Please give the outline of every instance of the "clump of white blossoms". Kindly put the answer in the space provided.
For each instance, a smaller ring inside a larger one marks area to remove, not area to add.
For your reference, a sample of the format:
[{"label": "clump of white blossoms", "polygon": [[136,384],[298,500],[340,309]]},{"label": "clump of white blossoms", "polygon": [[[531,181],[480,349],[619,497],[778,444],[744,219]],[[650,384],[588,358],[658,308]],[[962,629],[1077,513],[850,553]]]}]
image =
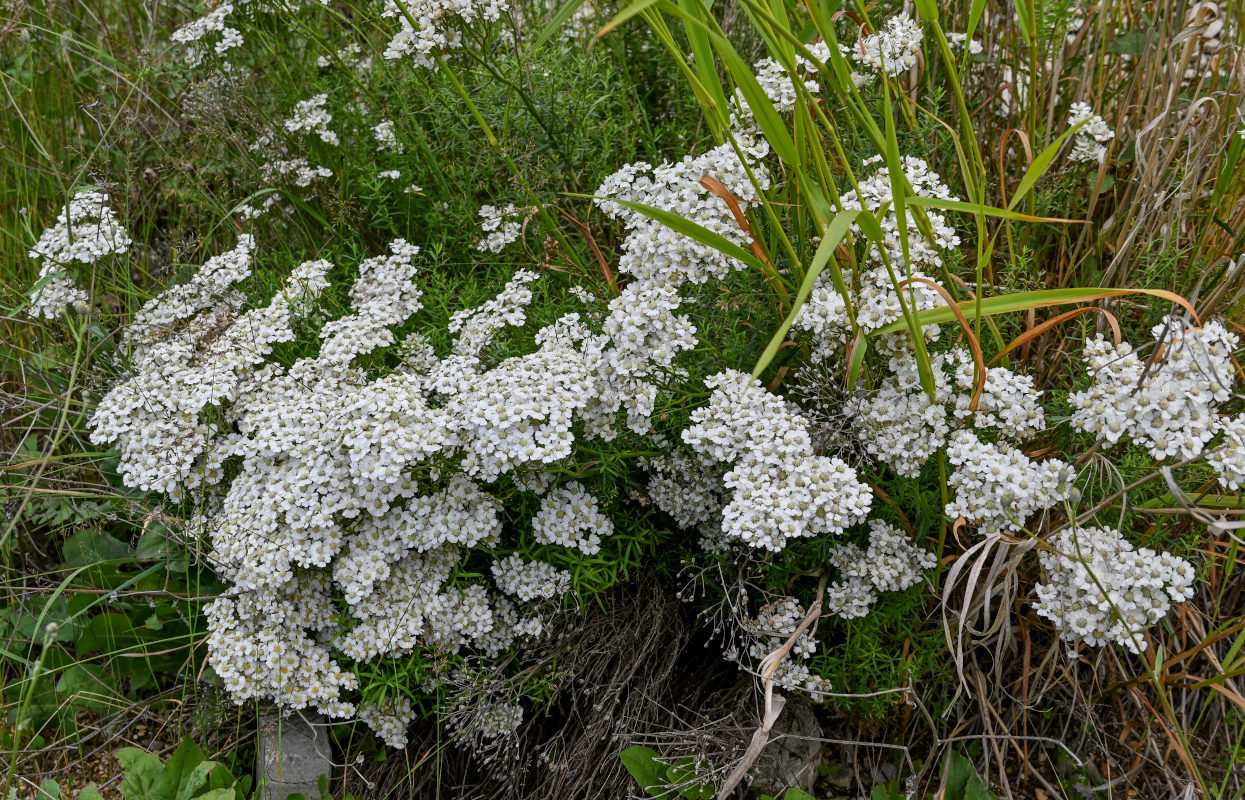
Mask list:
[{"label": "clump of white blossoms", "polygon": [[[847,289],[850,297],[845,300],[828,270],[819,275],[813,291],[798,313],[794,327],[815,333],[814,359],[822,360],[840,352],[852,331],[847,302],[849,298],[856,326],[868,333],[903,318],[900,294],[910,311],[928,310],[945,304],[941,294],[921,280],[932,280],[924,270],[932,272],[942,266],[941,251],[956,247],[961,240],[942,214],[926,209],[933,239],[925,237],[912,214],[905,215],[908,243],[906,252],[899,234],[899,223],[893,209],[893,195],[888,168],[884,164],[859,182],[859,191],[853,189],[842,196],[844,209],[864,209],[876,214],[886,207],[879,219],[884,241],[872,243],[862,266],[862,272]],[[931,171],[925,161],[908,155],[904,160],[904,175],[917,196],[956,200],[937,172]],[[907,332],[899,331],[872,339],[873,347],[887,354],[911,347]],[[936,340],[940,329],[935,324],[923,327],[927,341]],[[882,161],[880,155],[866,160],[865,167]],[[853,225],[853,232],[861,234],[859,225]]]},{"label": "clump of white blossoms", "polygon": [[1236,374],[1231,355],[1240,338],[1217,320],[1198,328],[1170,315],[1151,331],[1158,349],[1152,358],[1141,357],[1129,343],[1112,344],[1100,336],[1087,341],[1084,356],[1094,381],[1088,389],[1068,396],[1075,411],[1071,419],[1072,425],[1113,445],[1126,435],[1145,447],[1158,461],[1174,457],[1196,458],[1221,427],[1216,408],[1231,398]]},{"label": "clump of white blossoms", "polygon": [[339,136],[327,126],[332,122],[332,116],[325,107],[328,99],[327,94],[322,93],[306,100],[300,101],[296,104],[293,116],[284,121],[284,126],[286,130],[293,133],[298,132],[314,133],[323,142],[335,146],[339,144]]},{"label": "clump of white blossoms", "polygon": [[977,377],[975,362],[966,349],[958,348],[945,353],[930,354],[934,387],[933,398],[922,388],[916,358],[910,353],[901,353],[889,359],[889,368],[871,392],[859,391],[853,408],[859,421],[856,431],[869,453],[905,477],[917,477],[927,460],[944,446],[952,430],[966,424],[981,429],[993,429],[1006,438],[1024,440],[1045,429],[1045,413],[1032,378],[1001,368],[989,368],[976,410],[972,410],[972,399]]},{"label": "clump of white blossoms", "polygon": [[1189,600],[1193,595],[1194,569],[1185,559],[1146,548],[1137,549],[1115,529],[1087,527],[1062,531],[1038,556],[1048,579],[1036,586],[1037,601],[1033,605],[1038,614],[1050,619],[1064,640],[1098,646],[1115,643],[1137,654],[1147,649],[1143,631],[1165,617],[1173,605]]},{"label": "clump of white blossoms", "polygon": [[509,244],[518,239],[522,230],[520,221],[523,211],[508,203],[504,208],[485,204],[478,212],[481,219],[480,228],[487,235],[477,243],[476,250],[499,253]]},{"label": "clump of white blossoms", "polygon": [[871,520],[869,545],[866,549],[851,543],[838,545],[831,554],[830,563],[839,570],[840,580],[826,587],[825,608],[830,613],[848,620],[865,616],[883,591],[902,591],[920,583],[926,570],[934,568],[937,564],[936,556],[912,543],[902,531],[882,520]]},{"label": "clump of white blossoms", "polygon": [[917,363],[913,354],[894,355],[889,362],[889,373],[880,380],[872,392],[859,391],[852,409],[860,421],[855,431],[870,454],[892,468],[901,476],[918,477],[924,464],[945,444],[952,427],[953,418],[949,416],[946,407],[951,398],[951,386],[944,366],[950,357],[944,353],[930,357],[936,386],[933,398],[921,387]]},{"label": "clump of white blossoms", "polygon": [[1245,415],[1238,415],[1222,421],[1221,428],[1224,436],[1222,444],[1206,453],[1206,462],[1219,473],[1219,482],[1224,488],[1235,491],[1245,485]]},{"label": "clump of white blossoms", "polygon": [[394,121],[386,119],[372,127],[373,136],[377,143],[377,150],[401,154],[405,152],[405,147],[398,138],[394,130]]},{"label": "clump of white blossoms", "polygon": [[1069,118],[1069,125],[1074,126],[1083,122],[1085,123],[1075,134],[1073,148],[1069,156],[1071,161],[1101,163],[1106,155],[1106,143],[1114,138],[1114,132],[1100,116],[1096,115],[1089,103],[1077,102],[1072,105]]},{"label": "clump of white blossoms", "polygon": [[435,69],[435,59],[448,51],[460,48],[462,44],[462,32],[453,26],[470,24],[478,20],[489,22],[496,21],[509,6],[505,0],[386,0],[381,16],[396,19],[401,28],[390,40],[383,54],[385,59],[398,59],[409,57],[417,67]]},{"label": "clump of white blossoms", "polygon": [[[799,94],[794,82],[796,78],[787,72],[779,60],[767,57],[754,63],[753,70],[760,87],[774,106],[775,110],[781,113],[794,112]],[[755,139],[761,136],[759,127],[742,91],[737,89],[733,99],[732,118],[737,134],[746,134],[748,139]],[[811,95],[819,94],[822,88],[814,78],[818,71],[814,62],[798,54],[795,58],[795,66],[805,90]],[[829,46],[824,42],[817,42],[809,46],[810,53],[824,64],[829,62]]]},{"label": "clump of white blossoms", "polygon": [[875,74],[894,77],[918,64],[922,42],[922,33],[919,21],[911,19],[906,12],[890,18],[878,33],[864,36],[855,44],[850,46],[851,54],[857,62]]},{"label": "clump of white blossoms", "polygon": [[532,520],[533,532],[537,542],[576,548],[589,556],[600,551],[601,538],[614,534],[613,522],[601,512],[597,499],[587,492],[580,482],[571,481],[564,486],[550,492],[543,498],[540,510]]},{"label": "clump of white blossoms", "polygon": [[729,463],[734,467],[724,475],[723,486],[734,491],[722,513],[722,530],[726,537],[759,548],[775,551],[785,548],[788,539],[840,533],[865,519],[873,497],[868,487],[859,481],[855,470],[838,458],[815,455],[806,419],[781,398],[766,391],[757,380],[743,373],[730,370],[706,379],[706,386],[713,390],[709,404],[691,413],[692,426],[684,431],[681,438],[706,462]]},{"label": "clump of white blossoms", "polygon": [[414,718],[415,714],[410,700],[404,696],[391,696],[375,703],[366,703],[360,706],[358,712],[359,719],[369,726],[389,747],[400,748],[405,747],[407,740],[406,730],[409,724]]},{"label": "clump of white blossoms", "polygon": [[60,210],[55,224],[45,230],[28,254],[31,259],[44,259],[31,294],[30,316],[51,319],[63,316],[68,307],[86,308],[88,297],[66,272],[66,267],[74,262],[90,266],[106,255],[127,253],[131,243],[130,236],[108,204],[108,194],[95,190],[81,190]]},{"label": "clump of white blossoms", "polygon": [[961,51],[967,46],[970,55],[977,55],[984,52],[984,48],[980,40],[976,39],[967,39],[966,33],[958,32],[947,32],[946,36],[948,44],[952,49]]},{"label": "clump of white blossoms", "polygon": [[262,173],[266,181],[272,181],[278,178],[290,178],[294,185],[304,189],[317,179],[329,178],[333,176],[332,170],[322,166],[312,166],[306,158],[299,157],[292,159],[280,159],[264,162],[262,169]]},{"label": "clump of white blossoms", "polygon": [[[785,597],[762,606],[755,618],[744,618],[740,625],[749,638],[747,654],[758,663],[775,650],[783,646],[796,630],[806,613],[795,597]],[[825,700],[832,687],[829,681],[813,672],[805,662],[817,652],[817,640],[811,631],[806,631],[797,639],[787,657],[782,660],[773,674],[774,684],[779,687],[808,693],[815,702]],[[728,652],[727,657],[737,661],[738,655]]]},{"label": "clump of white blossoms", "polygon": [[226,2],[220,4],[203,16],[176,29],[170,37],[173,42],[186,46],[184,58],[187,65],[193,67],[201,64],[210,44],[216,55],[223,55],[229,50],[239,46],[244,42],[240,30],[225,24],[235,9],[232,3]]},{"label": "clump of white blossoms", "polygon": [[[743,204],[759,201],[759,195],[734,149],[727,143],[694,158],[689,156],[676,163],[666,162],[656,167],[642,161],[630,164],[608,177],[596,191],[596,203],[607,215],[621,220],[627,228],[627,234],[621,246],[620,271],[645,281],[671,284],[676,288],[686,282],[697,284],[724,277],[744,264],[665,225],[621,204],[619,200],[644,204],[674,213],[714,232],[743,247],[749,246],[749,237],[740,227],[726,202],[699,182],[706,174],[719,182]],[[769,187],[768,173],[760,162],[761,151],[749,165],[763,190]]]},{"label": "clump of white blossoms", "polygon": [[490,569],[498,588],[504,593],[525,601],[554,598],[563,595],[570,589],[571,575],[568,571],[559,569],[545,562],[525,560],[516,553],[504,559],[496,561]]},{"label": "clump of white blossoms", "polygon": [[1019,531],[1032,515],[1074,498],[1075,469],[1058,458],[1036,463],[1014,447],[982,441],[972,431],[959,431],[951,437],[947,450],[948,461],[955,467],[947,483],[956,490],[956,497],[945,506],[945,513],[952,518],[961,517],[985,533]]}]

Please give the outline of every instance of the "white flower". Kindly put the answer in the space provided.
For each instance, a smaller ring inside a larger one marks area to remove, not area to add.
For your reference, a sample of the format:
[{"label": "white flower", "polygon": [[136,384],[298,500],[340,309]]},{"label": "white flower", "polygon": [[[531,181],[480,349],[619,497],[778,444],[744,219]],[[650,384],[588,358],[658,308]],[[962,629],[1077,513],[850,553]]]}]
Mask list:
[{"label": "white flower", "polygon": [[1069,400],[1075,411],[1071,419],[1072,426],[1114,444],[1127,434],[1148,449],[1155,459],[1196,457],[1221,427],[1215,409],[1230,398],[1236,377],[1230,355],[1240,339],[1217,320],[1196,329],[1177,318],[1169,316],[1152,330],[1159,354],[1153,359],[1141,358],[1127,341],[1115,346],[1099,336],[1086,342],[1084,357],[1093,375],[1093,382],[1087,390],[1070,394]]},{"label": "white flower", "polygon": [[1137,549],[1118,532],[1112,529],[1089,527],[1066,530],[1055,537],[1038,555],[1048,579],[1036,586],[1037,601],[1033,605],[1038,614],[1051,620],[1064,640],[1099,646],[1114,642],[1137,654],[1146,649],[1144,630],[1166,616],[1171,607],[1193,597],[1194,568],[1184,559],[1145,548]]},{"label": "white flower", "polygon": [[1089,104],[1082,102],[1072,104],[1069,117],[1069,125],[1074,126],[1086,122],[1075,134],[1073,148],[1069,156],[1069,160],[1081,162],[1102,162],[1106,155],[1106,143],[1114,138],[1114,133],[1101,117],[1095,114]]},{"label": "white flower", "polygon": [[956,491],[955,497],[944,509],[949,518],[962,517],[985,533],[1021,530],[1029,517],[1073,497],[1075,472],[1070,465],[1057,459],[1034,463],[1019,450],[1008,446],[983,442],[970,431],[960,431],[952,436],[946,454],[954,469],[948,482]]},{"label": "white flower", "polygon": [[518,209],[512,204],[508,204],[503,209],[490,205],[480,207],[479,214],[482,220],[480,228],[487,235],[477,243],[476,250],[499,253],[509,244],[518,239],[522,230],[519,218],[523,213],[523,209]]},{"label": "white flower", "polygon": [[532,521],[533,532],[537,541],[543,544],[554,544],[576,548],[588,555],[599,553],[601,538],[613,535],[614,529],[612,521],[601,513],[597,499],[587,492],[580,482],[571,481],[561,488],[551,491],[542,501],[541,508]]},{"label": "white flower", "polygon": [[327,127],[332,120],[332,116],[325,108],[327,101],[327,94],[322,93],[306,100],[297,102],[293,116],[284,122],[285,129],[290,132],[307,132],[316,134],[323,142],[332,145],[339,145],[339,139],[336,133]]},{"label": "white flower", "polygon": [[394,124],[392,120],[385,119],[372,128],[373,134],[378,146],[377,150],[393,152],[399,154],[405,153],[405,146],[398,139],[394,130]]},{"label": "white flower", "polygon": [[909,18],[906,12],[889,19],[877,34],[865,36],[858,42],[850,47],[852,57],[859,63],[878,75],[896,76],[916,65],[922,42],[920,22]]}]

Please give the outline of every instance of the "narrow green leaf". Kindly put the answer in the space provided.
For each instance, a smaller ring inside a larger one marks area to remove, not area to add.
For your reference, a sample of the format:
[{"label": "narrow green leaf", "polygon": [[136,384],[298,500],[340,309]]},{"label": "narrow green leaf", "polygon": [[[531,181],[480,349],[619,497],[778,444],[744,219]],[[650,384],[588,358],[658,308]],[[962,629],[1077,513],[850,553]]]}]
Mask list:
[{"label": "narrow green leaf", "polygon": [[794,167],[800,167],[798,153],[789,131],[767,95],[761,88],[751,69],[743,60],[730,42],[720,35],[711,32],[712,41],[724,66],[743,95],[754,118],[768,142],[783,162]]},{"label": "narrow green leaf", "polygon": [[586,0],[567,0],[556,12],[548,23],[528,46],[528,54],[534,53],[556,34],[563,24],[583,5]]},{"label": "narrow green leaf", "polygon": [[[1188,310],[1193,310],[1184,299],[1169,291],[1154,289],[1126,289],[1091,287],[1073,287],[1069,288],[1032,291],[964,301],[957,304],[961,312],[967,315],[979,307],[982,317],[1006,313],[1025,311],[1030,309],[1085,302],[1134,294],[1144,294],[1157,297],[1182,305]],[[918,312],[915,316],[918,325],[938,324],[955,320],[956,316],[950,307],[944,305],[933,309]],[[875,336],[907,328],[904,320],[897,320],[871,332],[868,336]]]},{"label": "narrow green leaf", "polygon": [[638,0],[623,9],[595,34],[595,38],[601,38],[622,24],[661,2],[664,0]]},{"label": "narrow green leaf", "polygon": [[719,234],[671,212],[641,203],[610,198],[615,202],[664,224],[674,230],[731,257],[742,261],[750,266],[766,272],[768,267],[752,253]]},{"label": "narrow green leaf", "polygon": [[862,212],[858,210],[846,210],[837,214],[826,229],[798,291],[790,311],[772,337],[753,370],[752,375],[756,377],[763,373],[780,349],[800,309],[807,299],[820,273],[828,263],[834,251],[850,229],[851,224]]},{"label": "narrow green leaf", "polygon": [[[1036,156],[1033,162],[1026,171],[1009,202],[1009,210],[1014,209],[1023,199],[1047,170],[1064,141],[1085,123],[1081,123],[1068,129],[1049,146]],[[1024,4],[1018,3],[1017,8]]]},{"label": "narrow green leaf", "polygon": [[854,391],[861,371],[868,348],[867,344],[868,340],[862,332],[857,334],[851,349],[846,387],[849,393]]}]

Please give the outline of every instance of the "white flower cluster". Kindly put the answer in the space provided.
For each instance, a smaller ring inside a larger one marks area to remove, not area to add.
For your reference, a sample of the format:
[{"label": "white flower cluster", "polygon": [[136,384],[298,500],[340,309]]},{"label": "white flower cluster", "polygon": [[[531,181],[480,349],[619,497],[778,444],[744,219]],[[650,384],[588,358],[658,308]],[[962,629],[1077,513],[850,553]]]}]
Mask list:
[{"label": "white flower cluster", "polygon": [[[934,384],[933,399],[921,386],[917,361],[911,353],[900,353],[889,360],[889,372],[880,379],[872,392],[859,391],[853,410],[860,420],[857,432],[870,454],[892,467],[899,475],[917,477],[926,461],[945,444],[952,429],[970,421],[974,427],[995,429],[1004,437],[1019,440],[1028,439],[1045,428],[1045,414],[1031,377],[1019,375],[1004,368],[989,368],[975,415],[970,408],[977,375],[975,363],[966,349],[958,348],[948,352],[929,355]],[[953,415],[948,415],[947,404],[953,404]]]},{"label": "white flower cluster", "polygon": [[280,159],[267,161],[263,164],[262,173],[266,181],[272,181],[276,178],[281,177],[293,176],[292,181],[296,187],[305,188],[317,179],[333,177],[333,172],[329,168],[321,166],[315,168],[303,157],[291,159]]},{"label": "white flower cluster", "polygon": [[518,554],[513,554],[506,558],[495,562],[491,567],[491,571],[498,588],[503,592],[524,601],[553,598],[565,594],[570,588],[571,574],[544,562],[523,560]]},{"label": "white flower cluster", "polygon": [[379,702],[362,704],[358,710],[358,718],[366,724],[388,745],[395,748],[405,747],[407,740],[407,728],[415,716],[411,701],[406,696],[390,696]]},{"label": "white flower cluster", "polygon": [[87,295],[65,271],[65,267],[74,262],[90,265],[108,254],[127,252],[131,243],[130,237],[110,206],[107,194],[96,190],[81,190],[59,212],[55,225],[45,230],[28,254],[31,259],[44,259],[36,280],[28,313],[31,317],[51,319],[63,316],[70,305],[83,310],[87,305]]},{"label": "white flower cluster", "polygon": [[302,132],[313,133],[319,137],[321,141],[334,146],[339,145],[339,136],[327,126],[332,122],[332,116],[325,108],[328,99],[327,94],[322,93],[306,100],[300,101],[296,104],[293,116],[283,122],[285,129],[291,133]]},{"label": "white flower cluster", "polygon": [[1165,617],[1173,605],[1189,600],[1193,595],[1194,568],[1187,561],[1165,552],[1161,553],[1145,548],[1137,549],[1115,529],[1088,527],[1063,531],[1038,556],[1048,579],[1036,586],[1037,601],[1033,604],[1037,613],[1051,620],[1064,640],[1098,646],[1115,643],[1137,654],[1146,649],[1143,631]]},{"label": "white flower cluster", "polygon": [[919,21],[911,19],[905,12],[887,20],[886,24],[878,33],[864,36],[851,48],[851,55],[858,63],[877,75],[896,76],[916,65],[921,51],[922,33]]},{"label": "white flower cluster", "polygon": [[977,55],[984,52],[984,48],[980,40],[976,39],[969,40],[965,33],[957,32],[946,32],[947,41],[952,50],[961,51],[967,46],[970,55]]},{"label": "white flower cluster", "polygon": [[[859,191],[853,190],[843,194],[842,201],[845,209],[864,209],[876,214],[884,207],[888,210],[878,218],[884,237],[882,242],[871,242],[862,273],[848,290],[856,325],[866,334],[902,318],[903,310],[895,281],[913,280],[902,288],[904,300],[911,311],[927,310],[946,304],[941,295],[931,287],[914,279],[931,279],[922,269],[935,270],[942,265],[940,251],[958,246],[960,239],[942,214],[926,209],[933,238],[929,239],[922,234],[912,214],[905,215],[908,243],[906,253],[899,233],[899,223],[892,207],[893,197],[888,168],[884,164],[859,183]],[[798,313],[793,327],[815,333],[814,358],[821,360],[839,353],[852,330],[847,304],[827,271],[820,275],[808,299]],[[922,159],[909,156],[904,158],[904,174],[917,196],[954,200],[950,190]],[[870,343],[881,352],[894,353],[910,347],[907,333],[901,331],[874,338]],[[927,340],[934,341],[940,332],[937,325],[928,325],[923,328]],[[881,162],[881,156],[866,160],[865,166]],[[853,225],[853,231],[860,236],[860,226]]]},{"label": "white flower cluster", "polygon": [[316,61],[317,67],[322,69],[327,68],[339,62],[351,68],[358,74],[363,74],[373,65],[372,55],[364,55],[361,45],[354,43],[350,43],[336,50],[336,60],[325,55],[318,56]]},{"label": "white flower cluster", "polygon": [[[385,59],[400,59],[409,56],[417,67],[435,69],[435,59],[447,51],[460,48],[462,43],[461,32],[450,26],[471,24],[477,20],[496,21],[509,6],[505,0],[386,0],[381,16],[396,19],[401,29],[392,37],[383,54]],[[418,24],[412,26],[412,19]]]},{"label": "white flower cluster", "polygon": [[394,124],[392,120],[385,119],[372,128],[373,136],[377,143],[378,150],[401,154],[405,152],[405,146],[398,139],[394,129]]},{"label": "white flower cluster", "polygon": [[[700,184],[701,177],[708,175],[716,179],[744,205],[758,201],[759,197],[743,163],[728,143],[715,148],[696,158],[689,156],[676,163],[666,162],[656,167],[644,162],[630,164],[607,178],[597,190],[595,202],[607,215],[622,220],[627,229],[619,265],[620,271],[657,285],[671,284],[676,288],[687,282],[701,284],[712,278],[720,279],[744,264],[621,204],[618,200],[640,203],[674,213],[714,232],[743,247],[749,246],[749,238],[736,221],[725,201]],[[767,151],[763,138],[754,141],[759,148],[748,164],[763,190],[769,187],[768,173],[759,160]]]},{"label": "white flower cluster", "polygon": [[[789,75],[780,61],[768,57],[755,62],[753,71],[760,87],[774,106],[775,110],[781,113],[792,113],[800,95],[794,83],[796,76]],[[733,121],[737,133],[747,132],[748,136],[755,137],[761,135],[753,114],[741,90],[736,89],[732,111]],[[795,59],[796,70],[801,73],[798,77],[807,92],[811,95],[819,94],[822,88],[814,78],[805,76],[818,74],[815,63],[798,54]],[[825,42],[817,42],[809,47],[811,54],[823,63],[828,63],[830,50]]]},{"label": "white flower cluster", "polygon": [[[785,597],[762,606],[755,618],[744,618],[740,625],[750,638],[747,654],[758,663],[772,652],[782,646],[795,632],[806,613],[795,597]],[[790,652],[774,672],[773,679],[776,686],[809,694],[814,701],[822,701],[833,688],[830,682],[811,671],[806,662],[816,653],[817,643],[811,632],[806,631],[796,641]]]},{"label": "white flower cluster", "polygon": [[572,481],[550,492],[544,497],[539,511],[532,520],[533,532],[537,542],[576,548],[589,556],[600,551],[601,538],[611,536],[614,531],[613,522],[601,512],[598,501],[578,482]]},{"label": "white flower cluster", "polygon": [[341,692],[358,688],[355,675],[343,672],[331,656],[327,642],[337,630],[334,610],[325,578],[306,571],[273,593],[244,593],[215,600],[207,606],[209,663],[235,702],[240,705],[248,699],[279,696],[285,709],[297,710],[312,706],[331,716],[344,717],[355,713],[355,707],[338,699]]},{"label": "white flower cluster", "polygon": [[975,413],[970,409],[977,374],[975,364],[965,351],[959,350],[958,364],[955,368],[955,387],[959,392],[955,399],[955,416],[962,420],[972,415],[974,427],[994,429],[1007,438],[1023,441],[1046,429],[1045,412],[1040,402],[1041,392],[1036,390],[1033,376],[1020,374],[1001,367],[987,368],[984,386]]},{"label": "white flower cluster", "polygon": [[1224,488],[1235,491],[1245,485],[1245,415],[1238,415],[1222,421],[1221,427],[1224,437],[1223,442],[1216,448],[1207,452],[1206,462],[1219,473],[1219,482]]},{"label": "white flower cluster", "polygon": [[1096,115],[1089,104],[1082,102],[1072,104],[1068,125],[1073,126],[1086,122],[1074,135],[1073,148],[1069,155],[1071,161],[1101,163],[1106,155],[1106,143],[1115,137],[1114,132],[1100,116]]},{"label": "white flower cluster", "polygon": [[477,243],[476,250],[500,253],[507,245],[518,239],[521,234],[521,225],[519,220],[523,212],[512,204],[507,204],[504,208],[488,205],[481,206],[479,213],[481,219],[480,228],[487,235]]},{"label": "white flower cluster", "polygon": [[955,467],[947,482],[956,490],[956,497],[944,507],[948,518],[962,517],[985,533],[1019,531],[1031,515],[1055,506],[1063,500],[1074,498],[1075,469],[1058,458],[1036,463],[1014,447],[981,441],[972,431],[960,431],[951,436],[947,451],[948,460]]},{"label": "white flower cluster", "polygon": [[1198,329],[1170,315],[1152,331],[1159,350],[1154,358],[1142,358],[1127,341],[1115,346],[1100,336],[1086,342],[1085,359],[1094,378],[1090,388],[1068,396],[1075,411],[1070,421],[1076,429],[1096,435],[1112,445],[1127,435],[1148,449],[1155,459],[1196,457],[1221,427],[1215,409],[1230,398],[1235,381],[1231,355],[1240,338],[1216,320]]},{"label": "white flower cluster", "polygon": [[508,735],[515,732],[525,717],[522,705],[517,702],[511,703],[494,703],[482,704],[475,712],[470,719],[469,730],[490,739]]},{"label": "white flower cluster", "polygon": [[951,420],[948,415],[946,405],[951,399],[951,390],[944,365],[953,356],[939,353],[930,357],[935,383],[934,399],[920,386],[918,364],[912,354],[898,354],[889,360],[889,374],[883,377],[871,393],[859,392],[853,409],[860,422],[856,432],[869,453],[905,477],[917,477],[925,463],[944,445],[951,430]]},{"label": "white flower cluster", "polygon": [[[881,156],[877,155],[865,160],[863,166],[878,164],[878,168],[859,182],[859,191],[854,189],[844,194],[842,200],[845,209],[866,209],[876,214],[885,205],[889,210],[879,220],[885,238],[880,245],[901,278],[907,277],[907,267],[914,269],[926,268],[932,270],[942,265],[940,251],[957,247],[961,240],[943,215],[931,209],[926,209],[933,238],[928,240],[921,232],[912,213],[906,215],[909,248],[906,259],[893,208],[894,199],[889,171]],[[913,192],[918,197],[957,200],[938,173],[930,169],[927,161],[913,156],[903,156],[903,173]],[[876,264],[883,264],[878,243],[874,242],[870,249],[869,258]],[[859,226],[853,226],[853,231],[860,232]]]},{"label": "white flower cluster", "polygon": [[722,496],[722,479],[696,460],[676,452],[669,455],[647,460],[644,465],[650,474],[648,485],[648,495],[656,507],[671,516],[681,528],[695,529],[718,520],[725,502]]},{"label": "white flower cluster", "polygon": [[225,1],[203,16],[176,29],[170,37],[173,42],[186,46],[185,61],[191,67],[200,65],[207,52],[206,39],[215,38],[212,48],[217,55],[223,55],[229,50],[239,46],[244,42],[240,31],[225,23],[234,11],[234,4]]},{"label": "white flower cluster", "polygon": [[807,421],[781,398],[762,389],[760,382],[743,373],[729,370],[706,379],[706,386],[713,390],[709,404],[691,413],[692,426],[684,431],[681,438],[707,463],[733,463],[733,468],[724,475],[723,485],[734,491],[723,512],[722,529],[726,537],[773,551],[781,550],[790,538],[839,533],[865,519],[873,497],[868,487],[859,481],[855,471],[840,459],[814,455]]},{"label": "white flower cluster", "polygon": [[912,543],[902,531],[881,520],[871,520],[869,545],[867,549],[848,543],[837,546],[830,556],[830,561],[840,572],[840,580],[827,586],[825,608],[829,613],[847,619],[866,616],[882,591],[903,591],[921,582],[924,572],[937,566],[936,556]]}]

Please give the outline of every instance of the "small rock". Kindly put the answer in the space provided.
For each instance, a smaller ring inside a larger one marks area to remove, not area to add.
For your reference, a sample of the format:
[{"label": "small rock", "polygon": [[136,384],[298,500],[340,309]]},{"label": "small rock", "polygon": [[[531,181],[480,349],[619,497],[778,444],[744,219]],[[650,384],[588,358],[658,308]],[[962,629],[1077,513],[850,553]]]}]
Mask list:
[{"label": "small rock", "polygon": [[309,800],[321,797],[319,783],[321,776],[332,777],[331,749],[322,718],[316,715],[303,716],[296,713],[285,718],[274,712],[261,714],[258,744],[259,776],[262,789],[261,800],[287,800],[290,794],[300,793]]}]

